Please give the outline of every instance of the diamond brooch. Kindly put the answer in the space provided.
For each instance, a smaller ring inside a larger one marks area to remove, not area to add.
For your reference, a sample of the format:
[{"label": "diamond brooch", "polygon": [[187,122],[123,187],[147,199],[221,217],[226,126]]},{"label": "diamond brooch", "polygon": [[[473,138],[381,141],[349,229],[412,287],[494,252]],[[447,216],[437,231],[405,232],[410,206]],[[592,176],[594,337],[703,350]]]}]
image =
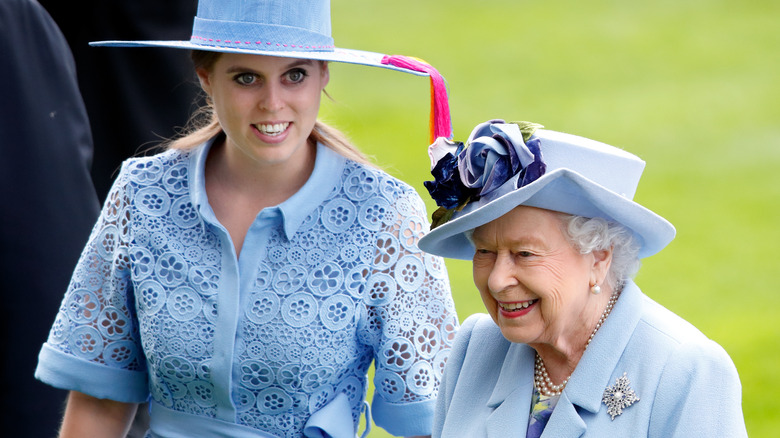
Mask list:
[{"label": "diamond brooch", "polygon": [[621,377],[617,378],[614,386],[608,386],[603,393],[602,401],[608,407],[607,412],[611,417],[612,420],[623,412],[624,409],[630,406],[634,403],[640,400],[634,391],[630,386],[630,382],[625,373]]}]

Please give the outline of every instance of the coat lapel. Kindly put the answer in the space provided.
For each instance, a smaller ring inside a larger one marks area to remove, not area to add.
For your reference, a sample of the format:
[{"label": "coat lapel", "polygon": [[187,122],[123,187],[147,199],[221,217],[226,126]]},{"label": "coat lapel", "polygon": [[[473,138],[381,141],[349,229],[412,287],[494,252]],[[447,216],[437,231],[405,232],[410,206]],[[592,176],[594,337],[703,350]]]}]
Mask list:
[{"label": "coat lapel", "polygon": [[568,397],[565,390],[560,397],[551,417],[542,435],[543,438],[549,437],[562,438],[577,438],[583,436],[587,428],[585,421],[582,419],[575,406]]},{"label": "coat lapel", "polygon": [[[576,438],[583,436],[587,430],[586,422],[582,417],[596,415],[602,408],[601,399],[604,389],[610,384],[610,377],[638,322],[641,305],[641,294],[633,283],[628,281],[621,296],[607,321],[597,334],[585,353],[561,396],[541,437]],[[525,344],[511,344],[507,353],[494,389],[487,405],[495,410],[486,419],[487,438],[503,438],[507,436],[525,438],[528,425],[533,384],[532,380],[535,354],[534,350]]]},{"label": "coat lapel", "polygon": [[[641,294],[635,285],[629,281],[624,289],[621,297],[604,325],[596,335],[577,366],[546,426],[542,437],[575,438],[583,436],[587,430],[586,422],[582,417],[596,415],[602,408],[601,397],[606,387],[611,384],[610,377],[637,324],[641,307]],[[494,388],[487,405],[494,409],[485,422],[488,438],[503,438],[509,436],[525,438],[531,406],[531,396],[533,389],[534,349],[524,344],[512,344],[507,352]]]},{"label": "coat lapel", "polygon": [[620,298],[612,312],[598,332],[584,354],[563,392],[541,437],[574,438],[583,436],[587,429],[586,422],[583,417],[596,415],[603,407],[601,400],[605,388],[611,384],[610,379],[638,322],[641,311],[641,294],[635,284],[629,281],[625,286]]},{"label": "coat lapel", "polygon": [[487,438],[503,438],[509,436],[525,437],[529,418],[531,397],[533,389],[531,380],[525,376],[533,376],[534,351],[525,344],[511,344],[506,356],[492,394],[487,405],[495,410],[486,419]]},{"label": "coat lapel", "polygon": [[573,404],[591,413],[597,413],[602,407],[601,398],[606,387],[614,383],[611,377],[616,371],[615,369],[638,323],[641,312],[641,293],[633,282],[628,281],[625,286],[620,298],[604,324],[595,335],[591,343],[584,353],[565,389],[566,394]]}]

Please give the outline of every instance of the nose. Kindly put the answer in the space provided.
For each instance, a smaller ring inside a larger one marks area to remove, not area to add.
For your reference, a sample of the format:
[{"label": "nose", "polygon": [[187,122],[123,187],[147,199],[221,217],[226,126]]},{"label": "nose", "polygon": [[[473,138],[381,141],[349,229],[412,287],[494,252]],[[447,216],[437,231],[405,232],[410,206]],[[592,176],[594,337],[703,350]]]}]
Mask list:
[{"label": "nose", "polygon": [[262,88],[262,95],[258,103],[259,109],[270,112],[276,112],[282,109],[284,105],[283,92],[279,84],[269,83]]},{"label": "nose", "polygon": [[496,293],[512,287],[518,285],[518,281],[515,275],[514,265],[512,255],[506,252],[499,252],[496,256],[495,261],[489,275],[487,286],[491,292]]}]

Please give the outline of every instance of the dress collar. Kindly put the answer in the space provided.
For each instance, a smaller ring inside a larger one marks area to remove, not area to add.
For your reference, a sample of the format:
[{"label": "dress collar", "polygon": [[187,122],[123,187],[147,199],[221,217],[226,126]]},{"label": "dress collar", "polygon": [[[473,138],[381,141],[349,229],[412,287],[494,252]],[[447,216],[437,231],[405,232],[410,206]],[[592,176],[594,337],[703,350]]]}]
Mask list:
[{"label": "dress collar", "polygon": [[193,149],[190,154],[188,166],[189,184],[190,196],[192,200],[193,206],[202,211],[203,207],[208,205],[208,202],[205,187],[205,165],[209,150],[217,138],[221,138],[220,134]]},{"label": "dress collar", "polygon": [[330,148],[318,142],[314,170],[305,184],[295,194],[279,205],[283,217],[285,233],[288,239],[292,237],[307,217],[314,212],[340,183],[342,175],[347,159]]},{"label": "dress collar", "polygon": [[[309,215],[324,201],[339,184],[347,158],[318,142],[316,152],[315,164],[311,175],[304,185],[292,196],[282,203],[272,208],[277,209],[281,214],[281,218],[286,237],[290,239]],[[190,177],[190,195],[194,206],[212,219],[216,221],[208,202],[205,187],[205,165],[209,150],[218,136],[196,147],[190,155],[188,169]]]}]

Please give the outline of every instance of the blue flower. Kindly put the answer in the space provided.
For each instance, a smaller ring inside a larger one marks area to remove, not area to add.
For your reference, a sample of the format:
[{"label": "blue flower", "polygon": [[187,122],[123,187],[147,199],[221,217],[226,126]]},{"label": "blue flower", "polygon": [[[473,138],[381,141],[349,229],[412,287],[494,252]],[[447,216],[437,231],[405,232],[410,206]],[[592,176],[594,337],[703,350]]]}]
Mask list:
[{"label": "blue flower", "polygon": [[465,186],[477,191],[480,197],[492,192],[522,170],[534,162],[535,155],[531,152],[524,141],[520,127],[516,124],[507,124],[502,120],[493,120],[478,125],[472,132],[468,141],[468,146],[459,161],[459,169],[462,181]]},{"label": "blue flower", "polygon": [[463,142],[452,143],[441,136],[429,149],[432,163],[432,168],[431,172],[434,177],[434,181],[425,181],[424,184],[437,205],[446,209],[451,209],[455,208],[468,198],[470,194],[468,189],[462,184],[458,168],[458,156],[464,148]]},{"label": "blue flower", "polygon": [[511,189],[519,188],[536,180],[545,173],[546,167],[543,161],[538,138],[531,138],[534,130],[542,126],[528,122],[506,123],[502,120],[491,120],[477,126],[472,132],[465,147],[462,143],[440,138],[429,147],[429,154],[431,158],[431,170],[434,180],[423,183],[440,208],[433,215],[432,228],[447,222],[457,210],[461,209],[467,204],[496,190],[517,175],[517,185]]},{"label": "blue flower", "polygon": [[527,148],[534,156],[534,161],[522,170],[522,177],[518,179],[516,188],[522,187],[536,180],[544,174],[546,170],[546,165],[542,159],[541,148],[540,150],[541,141],[537,137],[529,140],[525,143]]}]

